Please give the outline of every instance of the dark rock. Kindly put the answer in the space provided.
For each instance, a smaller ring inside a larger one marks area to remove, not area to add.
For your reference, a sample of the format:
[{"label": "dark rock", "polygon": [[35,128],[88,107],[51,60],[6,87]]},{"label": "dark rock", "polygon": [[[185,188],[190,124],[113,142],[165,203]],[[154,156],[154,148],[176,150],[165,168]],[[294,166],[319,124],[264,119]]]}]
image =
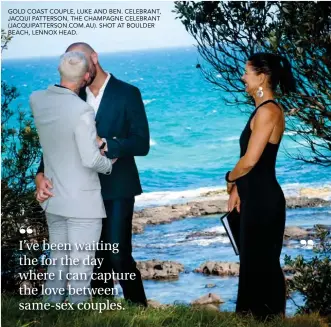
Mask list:
[{"label": "dark rock", "polygon": [[193,233],[192,233],[186,236],[186,239],[190,239],[200,237],[207,238],[211,238],[223,235],[220,233],[214,232],[202,231],[198,231]]},{"label": "dark rock", "polygon": [[204,288],[213,288],[217,286],[214,284],[208,284],[204,286],[206,287]]},{"label": "dark rock", "polygon": [[148,303],[148,307],[149,307],[157,309],[164,309],[172,306],[169,304],[162,304],[159,302],[158,301],[149,299],[147,302]]},{"label": "dark rock", "polygon": [[[227,204],[228,200],[226,195],[224,194],[224,190],[219,190],[206,193],[204,198],[189,202],[185,204],[179,204],[162,206],[143,209],[134,213],[133,222],[133,233],[135,234],[144,232],[143,231],[144,226],[148,224],[155,225],[163,224],[189,217],[197,217],[207,215],[223,213],[227,211]],[[331,205],[331,201],[327,201],[319,198],[297,197],[290,197],[286,199],[288,208],[318,207]]]},{"label": "dark rock", "polygon": [[180,263],[169,261],[162,261],[154,259],[153,260],[143,261],[137,261],[137,267],[139,270],[143,279],[148,280],[146,279],[161,280],[178,279],[179,273],[184,271],[184,266]]},{"label": "dark rock", "polygon": [[202,264],[199,268],[195,269],[195,273],[196,272],[202,273],[207,275],[228,276],[239,276],[239,263],[233,262],[214,262],[210,261],[212,262],[206,262]]},{"label": "dark rock", "polygon": [[223,301],[220,296],[216,294],[210,293],[208,294],[203,296],[193,301],[192,300],[192,305],[202,305],[217,304],[224,303],[224,299]]},{"label": "dark rock", "polygon": [[307,238],[309,236],[309,232],[305,229],[297,226],[287,226],[286,228],[285,226],[284,238],[287,239],[294,239],[299,240]]},{"label": "dark rock", "polygon": [[[239,272],[240,264],[237,262],[222,262],[208,261],[202,264],[201,264],[199,268],[195,269],[194,272],[200,273],[208,275],[225,276],[233,276],[237,277],[239,276]],[[292,267],[288,266],[287,266],[282,267],[282,268],[285,274],[290,274],[295,273],[295,272]],[[213,285],[215,284],[210,284]]]},{"label": "dark rock", "polygon": [[329,201],[319,198],[298,197],[292,197],[286,199],[287,208],[296,208],[311,207],[315,207],[326,206],[331,204],[331,201]]}]

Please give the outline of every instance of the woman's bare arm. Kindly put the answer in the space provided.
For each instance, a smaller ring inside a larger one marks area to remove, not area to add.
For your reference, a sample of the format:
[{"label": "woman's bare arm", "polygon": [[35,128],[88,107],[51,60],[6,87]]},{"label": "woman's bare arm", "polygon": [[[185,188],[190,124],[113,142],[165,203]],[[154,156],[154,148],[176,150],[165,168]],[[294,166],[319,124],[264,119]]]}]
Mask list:
[{"label": "woman's bare arm", "polygon": [[266,146],[269,141],[273,131],[276,125],[279,120],[281,112],[276,106],[271,104],[260,108],[257,112],[254,118],[254,122],[247,150],[245,154],[238,162],[235,167],[231,172],[229,176],[229,180],[235,180],[249,173],[259,160]]}]

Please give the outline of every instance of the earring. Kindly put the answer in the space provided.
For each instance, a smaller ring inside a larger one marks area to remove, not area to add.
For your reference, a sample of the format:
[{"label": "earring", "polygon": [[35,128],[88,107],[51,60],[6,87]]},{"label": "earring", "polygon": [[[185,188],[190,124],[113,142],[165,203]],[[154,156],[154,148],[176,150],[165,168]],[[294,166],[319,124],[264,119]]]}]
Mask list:
[{"label": "earring", "polygon": [[263,88],[261,86],[258,88],[257,95],[258,97],[262,98],[264,94],[263,92]]}]

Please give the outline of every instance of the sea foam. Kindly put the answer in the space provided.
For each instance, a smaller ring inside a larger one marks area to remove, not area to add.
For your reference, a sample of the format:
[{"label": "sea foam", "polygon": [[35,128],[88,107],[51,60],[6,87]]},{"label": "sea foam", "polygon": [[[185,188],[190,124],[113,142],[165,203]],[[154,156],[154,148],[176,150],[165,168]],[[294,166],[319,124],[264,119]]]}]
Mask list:
[{"label": "sea foam", "polygon": [[[228,196],[225,191],[225,187],[219,186],[217,187],[209,187],[185,190],[181,191],[165,191],[144,193],[136,197],[136,207],[139,208],[155,206],[159,206],[177,204],[185,203],[191,201],[205,198],[206,193],[216,191],[217,194],[208,196],[209,199],[217,198],[228,199]],[[301,197],[320,198],[326,200],[331,200],[331,186],[326,184],[293,183],[291,184],[283,184],[281,186],[286,197]]]}]

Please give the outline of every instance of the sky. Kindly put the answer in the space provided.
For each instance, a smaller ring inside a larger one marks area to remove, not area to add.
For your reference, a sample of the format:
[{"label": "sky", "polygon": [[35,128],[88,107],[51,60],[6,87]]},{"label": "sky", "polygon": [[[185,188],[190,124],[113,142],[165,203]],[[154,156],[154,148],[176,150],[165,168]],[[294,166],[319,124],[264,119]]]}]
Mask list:
[{"label": "sky", "polygon": [[70,43],[81,41],[89,43],[98,53],[117,52],[153,48],[162,48],[187,46],[195,44],[194,39],[187,32],[184,26],[180,21],[175,19],[176,15],[171,12],[174,8],[174,3],[169,1],[120,1],[103,1],[99,2],[85,1],[66,2],[58,1],[41,2],[33,1],[1,1],[1,28],[8,30],[8,21],[10,14],[7,10],[14,9],[26,10],[29,9],[75,9],[111,9],[160,9],[160,20],[154,29],[117,29],[81,29],[77,31],[79,35],[29,35],[15,35],[10,43],[9,49],[3,52],[3,59],[12,58],[42,57],[47,56],[57,56],[62,54]]}]

